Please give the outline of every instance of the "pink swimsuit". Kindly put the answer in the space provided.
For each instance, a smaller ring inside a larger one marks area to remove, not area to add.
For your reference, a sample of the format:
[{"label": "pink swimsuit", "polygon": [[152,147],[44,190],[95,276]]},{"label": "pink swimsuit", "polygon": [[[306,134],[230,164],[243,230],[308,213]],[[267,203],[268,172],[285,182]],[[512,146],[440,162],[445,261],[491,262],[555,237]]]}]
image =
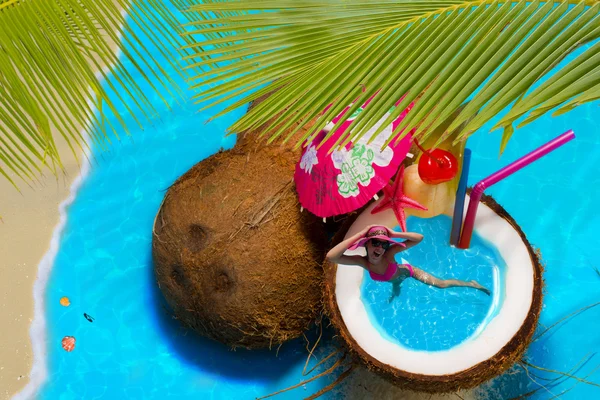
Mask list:
[{"label": "pink swimsuit", "polygon": [[[397,263],[391,262],[388,266],[384,274],[379,274],[369,270],[370,275],[373,280],[378,281],[386,282],[391,280],[394,275],[399,267]],[[401,264],[408,268],[412,278],[414,274],[413,268],[410,264]]]}]

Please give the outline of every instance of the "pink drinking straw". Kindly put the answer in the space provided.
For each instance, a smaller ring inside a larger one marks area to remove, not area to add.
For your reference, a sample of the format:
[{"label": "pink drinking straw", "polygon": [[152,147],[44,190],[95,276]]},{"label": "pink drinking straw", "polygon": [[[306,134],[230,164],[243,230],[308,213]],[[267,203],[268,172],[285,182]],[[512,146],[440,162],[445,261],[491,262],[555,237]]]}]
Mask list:
[{"label": "pink drinking straw", "polygon": [[473,189],[470,196],[469,204],[460,239],[457,247],[463,249],[467,249],[470,245],[477,209],[482,195],[485,189],[504,179],[512,174],[575,138],[574,132],[569,130],[551,141],[510,164],[476,184]]}]

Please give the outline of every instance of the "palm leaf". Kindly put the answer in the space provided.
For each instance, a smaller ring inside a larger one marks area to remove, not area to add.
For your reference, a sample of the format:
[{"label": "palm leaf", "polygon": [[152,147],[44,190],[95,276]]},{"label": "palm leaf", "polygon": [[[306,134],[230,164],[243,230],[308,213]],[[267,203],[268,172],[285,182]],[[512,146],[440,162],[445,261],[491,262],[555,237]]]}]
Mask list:
[{"label": "palm leaf", "polygon": [[[289,130],[284,140],[289,140],[305,121],[316,119],[316,123],[297,143],[314,136],[336,115],[352,102],[351,113],[376,93],[371,105],[352,122],[349,135],[340,139],[339,145],[357,140],[381,119],[387,118],[377,133],[381,133],[410,103],[416,104],[396,130],[398,140],[411,129],[424,141],[435,135],[433,142],[436,146],[450,137],[456,145],[511,105],[510,112],[496,125],[505,129],[502,148],[514,132],[513,123],[524,117],[521,126],[551,111],[564,112],[600,97],[600,44],[589,45],[571,62],[556,71],[556,66],[578,48],[600,38],[600,1],[423,1],[377,0],[358,2],[339,0],[186,0],[191,21],[186,27],[186,35],[198,40],[187,48],[196,86],[210,85],[195,99],[207,108],[237,96],[239,100],[222,111],[215,118],[277,89],[275,93],[232,125],[229,131],[238,132],[263,126],[273,141]],[[390,108],[404,95],[402,102],[388,115]],[[457,113],[448,127],[442,125]]]},{"label": "palm leaf", "polygon": [[[151,55],[156,49],[177,73],[187,79],[187,73],[177,60],[190,54],[182,49],[178,55],[174,49],[193,44],[193,38],[180,36],[184,29],[169,7],[159,0],[125,0],[105,1],[83,0],[0,0],[0,174],[16,185],[15,177],[28,183],[40,176],[45,168],[57,173],[61,171],[62,165],[55,141],[57,137],[62,137],[76,157],[88,146],[85,139],[88,134],[92,142],[101,147],[111,142],[106,127],[116,130],[106,122],[104,112],[111,111],[127,133],[128,127],[118,111],[124,108],[140,126],[146,118],[156,117],[157,113],[148,97],[152,94],[142,90],[141,85],[148,85],[168,104],[168,98],[182,96],[183,92],[163,64],[164,60],[157,60]],[[125,29],[124,9],[129,13],[128,24],[149,38],[151,45],[144,44],[134,29]],[[124,64],[130,64],[141,74],[143,82],[137,82]],[[112,48],[111,43],[119,43],[119,49]],[[119,50],[123,53],[120,60],[115,53]]]}]

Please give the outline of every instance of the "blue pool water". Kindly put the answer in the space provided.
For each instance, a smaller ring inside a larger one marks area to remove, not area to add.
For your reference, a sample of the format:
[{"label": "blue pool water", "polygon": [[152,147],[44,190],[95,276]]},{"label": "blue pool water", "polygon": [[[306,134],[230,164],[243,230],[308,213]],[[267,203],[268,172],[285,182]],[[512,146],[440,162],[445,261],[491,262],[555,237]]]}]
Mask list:
[{"label": "blue pool water", "polygon": [[367,277],[363,279],[361,294],[371,319],[382,335],[389,340],[411,349],[433,351],[449,349],[476,335],[498,312],[504,290],[502,283],[506,265],[500,255],[493,246],[476,234],[472,238],[471,246],[467,251],[447,246],[451,225],[451,219],[445,215],[429,219],[410,217],[407,221],[407,231],[422,233],[425,237],[420,244],[396,255],[397,262],[402,263],[402,257],[411,264],[441,279],[457,279],[465,281],[475,280],[493,292],[492,297],[472,288],[450,288],[442,290],[430,287],[413,279],[407,279],[402,283],[400,295],[389,301],[393,285],[380,283]]},{"label": "blue pool water", "polygon": [[[155,96],[154,101],[163,118],[143,130],[132,130],[133,140],[126,138],[102,154],[96,149],[91,171],[68,212],[68,220],[45,294],[49,377],[38,393],[41,399],[186,399],[252,399],[300,382],[306,355],[303,339],[284,345],[279,352],[230,352],[219,344],[197,337],[181,328],[164,309],[162,298],[153,279],[150,252],[152,222],[166,188],[192,165],[223,147],[232,147],[234,138],[223,138],[224,129],[245,110],[203,126],[209,114],[195,114],[196,106],[184,103],[167,112]],[[499,133],[487,134],[494,121],[467,142],[473,152],[470,185],[571,127],[577,133],[576,140],[488,190],[519,223],[533,245],[540,249],[546,266],[546,292],[540,327],[549,326],[575,310],[600,300],[600,278],[593,268],[600,265],[600,236],[596,233],[600,223],[600,190],[600,121],[597,102],[556,118],[545,117],[516,132],[504,155],[498,160]],[[531,363],[544,368],[568,371],[588,355],[594,356],[576,371],[577,375],[600,382],[600,357],[592,355],[600,346],[600,306],[577,317],[533,343],[525,356]],[[540,387],[537,382],[546,386],[535,395],[544,400],[569,389],[578,382],[571,380],[549,381],[556,375],[534,370],[528,374],[518,368],[479,388],[481,396],[495,399],[513,397]],[[297,399],[313,393],[335,380],[335,374],[275,397]],[[600,392],[596,387],[579,384],[564,395],[564,399],[597,398]],[[76,349],[69,354],[62,350],[60,342],[65,335],[76,336]],[[328,353],[333,347],[330,334],[318,350],[318,358]],[[67,295],[73,304],[67,308],[60,306],[59,299]],[[340,398],[340,391],[330,393],[324,398]],[[93,322],[87,322],[82,313],[94,316]]]}]

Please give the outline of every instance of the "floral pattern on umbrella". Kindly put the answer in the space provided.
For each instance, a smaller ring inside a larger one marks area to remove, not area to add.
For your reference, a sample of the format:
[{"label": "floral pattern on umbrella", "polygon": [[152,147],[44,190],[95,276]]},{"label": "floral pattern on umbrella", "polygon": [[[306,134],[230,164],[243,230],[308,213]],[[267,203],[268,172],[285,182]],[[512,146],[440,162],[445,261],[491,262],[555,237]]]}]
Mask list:
[{"label": "floral pattern on umbrella", "polygon": [[321,169],[315,169],[311,175],[311,180],[316,187],[315,196],[316,203],[320,205],[326,202],[327,200],[332,201],[336,200],[333,189],[335,187],[336,177],[336,172],[331,168],[327,168]]},{"label": "floral pattern on umbrella", "polygon": [[341,173],[337,175],[337,184],[339,194],[345,198],[358,196],[359,191],[359,183],[363,186],[368,186],[371,180],[375,175],[373,165],[374,154],[373,150],[362,144],[358,144],[351,149],[350,154],[350,158],[341,163]]},{"label": "floral pattern on umbrella", "polygon": [[344,124],[334,132],[329,140],[320,147],[321,142],[328,134],[322,130],[313,141],[305,144],[302,156],[296,166],[294,177],[300,203],[303,207],[319,217],[326,217],[348,213],[361,207],[374,197],[376,193],[383,188],[394,175],[411,146],[412,132],[408,133],[399,143],[389,145],[382,150],[383,144],[393,135],[393,131],[409,111],[412,105],[407,108],[397,119],[383,129],[382,133],[369,143],[375,132],[380,128],[387,116],[382,119],[359,139],[341,149],[332,150],[333,144],[345,134],[352,121],[368,104],[370,100],[349,117],[345,116],[349,106],[331,122],[335,124],[340,118],[345,118]]},{"label": "floral pattern on umbrella", "polygon": [[345,198],[357,196],[359,192],[359,184],[365,187],[369,186],[371,180],[375,175],[373,167],[375,165],[382,167],[388,166],[394,157],[394,151],[389,147],[381,148],[393,132],[391,123],[379,136],[378,135],[370,145],[368,142],[383,122],[382,119],[362,137],[352,148],[339,150],[334,151],[331,158],[335,167],[341,171],[337,180],[339,193]]},{"label": "floral pattern on umbrella", "polygon": [[315,145],[310,145],[308,149],[304,153],[301,159],[300,166],[303,170],[309,174],[311,174],[314,165],[318,164],[317,151]]}]

